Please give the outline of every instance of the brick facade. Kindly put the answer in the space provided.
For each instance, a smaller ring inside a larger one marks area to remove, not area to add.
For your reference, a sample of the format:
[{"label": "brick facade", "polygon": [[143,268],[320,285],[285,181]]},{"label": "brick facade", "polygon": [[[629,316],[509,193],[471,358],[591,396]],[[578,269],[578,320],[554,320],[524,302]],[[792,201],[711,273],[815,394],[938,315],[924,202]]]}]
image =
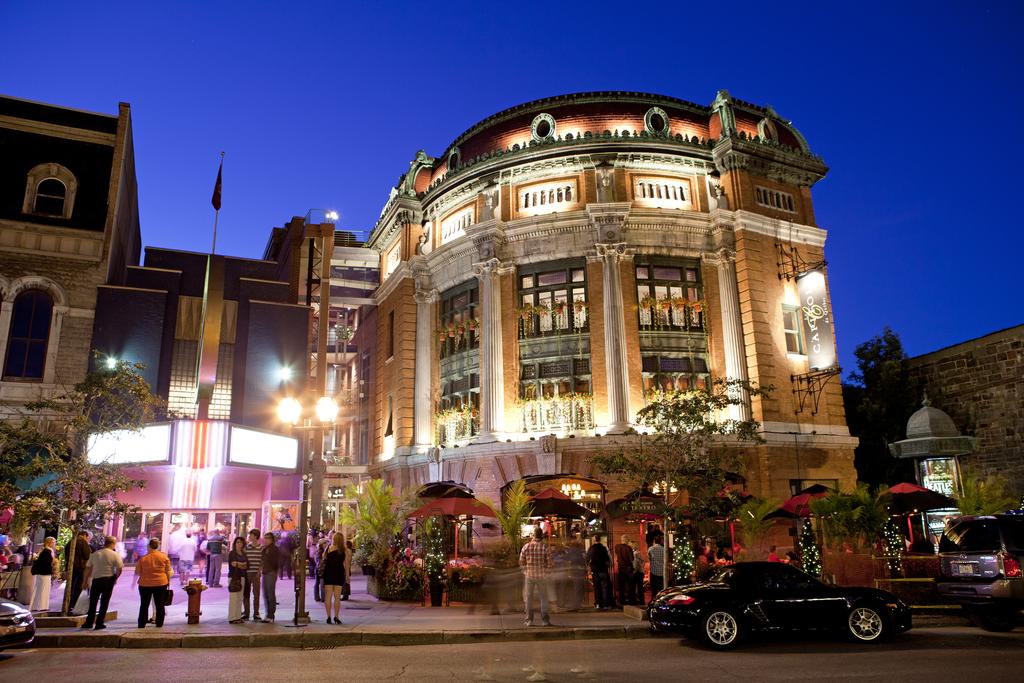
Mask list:
[{"label": "brick facade", "polygon": [[963,434],[977,437],[977,453],[961,458],[961,463],[967,471],[983,476],[998,474],[1006,476],[1014,490],[1024,490],[1024,324],[909,359],[910,378],[925,390],[932,405],[946,412]]}]

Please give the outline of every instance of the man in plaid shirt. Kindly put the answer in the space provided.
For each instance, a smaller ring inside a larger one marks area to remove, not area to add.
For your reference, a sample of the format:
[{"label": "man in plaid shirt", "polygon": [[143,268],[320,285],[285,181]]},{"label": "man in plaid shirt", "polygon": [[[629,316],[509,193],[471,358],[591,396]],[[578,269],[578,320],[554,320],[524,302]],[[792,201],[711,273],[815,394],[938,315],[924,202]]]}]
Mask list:
[{"label": "man in plaid shirt", "polygon": [[534,532],[534,539],[525,545],[520,554],[519,562],[524,574],[524,600],[526,608],[526,626],[533,626],[533,598],[534,592],[539,593],[541,620],[543,625],[551,626],[548,614],[548,599],[546,578],[552,565],[549,547],[543,542],[544,532],[538,525]]}]

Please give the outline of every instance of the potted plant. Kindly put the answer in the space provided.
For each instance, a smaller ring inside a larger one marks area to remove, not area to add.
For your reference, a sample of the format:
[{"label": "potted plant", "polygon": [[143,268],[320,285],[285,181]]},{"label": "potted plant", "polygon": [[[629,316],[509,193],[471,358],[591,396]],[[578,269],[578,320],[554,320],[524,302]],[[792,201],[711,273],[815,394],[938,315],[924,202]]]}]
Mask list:
[{"label": "potted plant", "polygon": [[428,517],[424,524],[424,566],[426,573],[429,588],[431,607],[441,607],[446,584],[446,573],[447,559],[445,550],[444,535],[445,522],[443,517]]}]

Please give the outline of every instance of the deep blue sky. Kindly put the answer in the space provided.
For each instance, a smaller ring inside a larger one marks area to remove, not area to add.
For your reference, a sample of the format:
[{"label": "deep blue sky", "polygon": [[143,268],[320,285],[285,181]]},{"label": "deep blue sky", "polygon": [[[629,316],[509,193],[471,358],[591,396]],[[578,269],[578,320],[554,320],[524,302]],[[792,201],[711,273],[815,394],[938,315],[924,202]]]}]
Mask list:
[{"label": "deep blue sky", "polygon": [[336,208],[344,228],[371,228],[391,188],[418,148],[440,155],[450,140],[479,120],[507,106],[554,94],[603,89],[650,91],[708,104],[720,87],[752,103],[769,103],[800,129],[833,170],[813,189],[818,220],[829,232],[830,281],[843,366],[851,370],[853,346],[891,324],[913,355],[1024,322],[1024,304],[1020,304],[1022,155],[1021,35],[1024,7],[1022,2],[694,3],[217,2],[0,2],[0,93],[113,114],[119,100],[132,103],[144,244],[208,251],[213,215],[209,202],[220,149],[227,152],[218,252],[260,257],[269,229],[312,208]]}]

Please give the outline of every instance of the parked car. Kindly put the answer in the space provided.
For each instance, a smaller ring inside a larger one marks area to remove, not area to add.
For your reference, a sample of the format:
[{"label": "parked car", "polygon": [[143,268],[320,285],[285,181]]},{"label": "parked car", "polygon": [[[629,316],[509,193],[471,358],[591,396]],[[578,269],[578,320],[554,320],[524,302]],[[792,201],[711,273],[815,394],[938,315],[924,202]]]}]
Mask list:
[{"label": "parked car", "polygon": [[830,586],[787,564],[766,562],[745,562],[720,569],[706,582],[671,588],[660,593],[647,610],[651,628],[657,632],[678,632],[701,639],[714,648],[725,649],[734,647],[754,632],[827,630],[846,633],[855,641],[868,643],[880,641],[891,635],[912,628],[909,607],[891,593],[871,588]]},{"label": "parked car", "polygon": [[950,524],[943,533],[939,543],[940,577],[936,580],[939,594],[962,604],[976,623],[987,630],[998,631],[1012,630],[1019,622],[1019,612],[1024,606],[1024,576],[1021,571],[1024,558],[1024,515],[965,516]]},{"label": "parked car", "polygon": [[23,606],[9,601],[0,601],[0,650],[18,645],[28,644],[34,639],[35,631],[35,622],[31,612]]}]

